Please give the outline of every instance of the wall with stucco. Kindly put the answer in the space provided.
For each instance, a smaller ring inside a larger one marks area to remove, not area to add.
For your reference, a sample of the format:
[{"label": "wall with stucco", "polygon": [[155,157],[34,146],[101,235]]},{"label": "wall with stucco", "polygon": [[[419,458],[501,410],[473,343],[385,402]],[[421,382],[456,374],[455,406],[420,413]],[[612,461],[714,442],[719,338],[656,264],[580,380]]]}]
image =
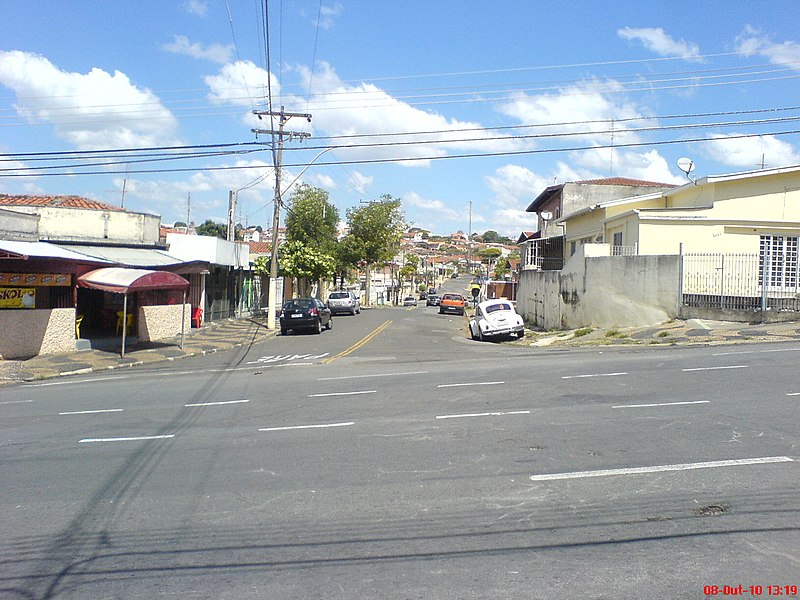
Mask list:
[{"label": "wall with stucco", "polygon": [[588,326],[607,327],[640,326],[660,323],[678,316],[680,304],[680,256],[586,256],[585,252],[594,253],[599,250],[591,245],[579,249],[560,271],[523,271],[520,275],[517,304],[517,309],[528,324],[546,329],[573,329]]},{"label": "wall with stucco", "polygon": [[121,211],[85,209],[62,207],[14,206],[15,212],[39,215],[38,236],[42,241],[73,241],[109,243],[143,244],[150,245],[159,243],[160,225],[160,215]]},{"label": "wall with stucco", "polygon": [[[181,332],[181,325],[182,305],[166,305],[144,306],[139,307],[138,316],[138,337],[140,341],[171,340],[178,340]],[[184,332],[189,332],[191,327],[191,305],[186,303],[184,313]]]},{"label": "wall with stucco", "polygon": [[76,351],[75,320],[75,308],[58,308],[56,309],[20,309],[0,310],[0,355],[4,359],[23,359],[42,354],[51,354]]}]

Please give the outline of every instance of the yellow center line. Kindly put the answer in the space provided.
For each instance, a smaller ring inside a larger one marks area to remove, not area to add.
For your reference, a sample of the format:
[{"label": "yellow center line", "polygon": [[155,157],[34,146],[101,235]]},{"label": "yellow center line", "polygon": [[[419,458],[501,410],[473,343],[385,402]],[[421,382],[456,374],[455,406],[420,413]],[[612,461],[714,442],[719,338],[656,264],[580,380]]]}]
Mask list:
[{"label": "yellow center line", "polygon": [[388,327],[392,322],[391,320],[387,320],[372,332],[348,348],[337,354],[321,361],[324,364],[329,364],[337,359],[348,355],[366,344]]}]

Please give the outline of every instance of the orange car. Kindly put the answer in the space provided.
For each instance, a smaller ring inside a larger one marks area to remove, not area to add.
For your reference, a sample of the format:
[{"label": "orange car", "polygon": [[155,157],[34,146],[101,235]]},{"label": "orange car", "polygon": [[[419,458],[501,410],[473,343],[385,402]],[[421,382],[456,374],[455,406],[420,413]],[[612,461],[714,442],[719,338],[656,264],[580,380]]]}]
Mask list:
[{"label": "orange car", "polygon": [[466,298],[459,294],[446,293],[441,298],[439,306],[439,314],[448,313],[453,313],[461,315],[465,314]]}]

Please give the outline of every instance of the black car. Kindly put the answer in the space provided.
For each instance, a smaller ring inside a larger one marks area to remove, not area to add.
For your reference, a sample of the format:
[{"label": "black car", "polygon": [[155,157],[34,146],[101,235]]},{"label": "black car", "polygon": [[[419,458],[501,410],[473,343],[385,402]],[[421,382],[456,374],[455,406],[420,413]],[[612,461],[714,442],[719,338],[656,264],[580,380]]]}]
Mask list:
[{"label": "black car", "polygon": [[323,327],[328,330],[332,329],[333,324],[330,310],[326,305],[316,298],[294,298],[284,303],[280,315],[280,329],[282,335],[287,335],[290,330],[310,330],[316,333],[321,333]]},{"label": "black car", "polygon": [[428,294],[426,302],[426,306],[439,306],[440,302],[440,297],[436,294]]}]

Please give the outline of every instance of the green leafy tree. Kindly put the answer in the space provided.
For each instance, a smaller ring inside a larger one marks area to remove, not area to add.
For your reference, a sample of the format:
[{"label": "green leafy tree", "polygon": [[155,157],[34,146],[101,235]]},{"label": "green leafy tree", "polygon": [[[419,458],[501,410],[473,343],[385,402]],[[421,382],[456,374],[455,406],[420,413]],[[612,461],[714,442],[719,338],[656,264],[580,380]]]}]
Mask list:
[{"label": "green leafy tree", "polygon": [[222,224],[216,223],[209,219],[208,219],[196,228],[197,235],[200,235],[214,237],[218,237],[222,239],[227,239],[227,226]]},{"label": "green leafy tree", "polygon": [[378,201],[347,210],[347,217],[349,232],[344,241],[349,259],[360,265],[364,265],[366,273],[366,297],[368,303],[370,288],[370,275],[373,266],[386,264],[396,254],[402,234],[405,228],[404,217],[401,207],[401,200],[386,194]]},{"label": "green leafy tree", "polygon": [[332,256],[299,241],[288,241],[280,247],[279,270],[280,276],[291,277],[298,279],[298,293],[302,296],[308,296],[310,292],[309,287],[309,281],[332,277],[335,272],[336,262]]},{"label": "green leafy tree", "polygon": [[[299,280],[310,277],[315,280],[335,276],[338,264],[337,233],[339,218],[338,210],[329,201],[327,191],[303,184],[294,189],[290,198],[290,206],[287,211],[286,224],[287,243],[291,243],[291,255],[293,261],[300,261],[306,258],[311,261],[308,265],[303,265],[298,262],[292,266],[294,273],[319,273],[319,275],[297,275],[299,286],[304,290],[308,289],[308,281]],[[330,264],[334,265],[332,269],[327,269]],[[322,286],[318,285],[318,294]],[[320,267],[324,262],[325,268]]]}]

